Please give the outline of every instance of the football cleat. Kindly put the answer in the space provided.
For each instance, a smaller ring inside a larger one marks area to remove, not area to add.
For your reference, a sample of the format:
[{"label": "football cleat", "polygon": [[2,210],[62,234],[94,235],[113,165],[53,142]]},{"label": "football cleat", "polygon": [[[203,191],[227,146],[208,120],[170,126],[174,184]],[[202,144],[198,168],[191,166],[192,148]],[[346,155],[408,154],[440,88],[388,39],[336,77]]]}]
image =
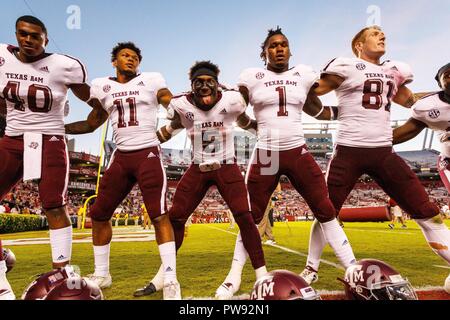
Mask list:
[{"label": "football cleat", "polygon": [[133,296],[136,297],[140,297],[154,294],[155,293],[158,291],[154,284],[151,281],[148,285],[142,288],[137,289],[134,293]]},{"label": "football cleat", "polygon": [[180,285],[178,281],[171,281],[163,286],[163,299],[166,300],[181,300],[181,290]]},{"label": "football cleat", "polygon": [[444,286],[444,290],[449,294],[450,294],[450,273],[449,275],[446,279]]},{"label": "football cleat", "polygon": [[95,274],[91,274],[87,276],[88,279],[96,284],[101,288],[99,289],[105,289],[111,287],[112,283],[112,278],[110,274],[109,274],[106,276],[96,276]]},{"label": "football cleat", "polygon": [[318,274],[319,273],[309,266],[308,266],[300,273],[300,277],[301,277],[310,285],[313,283],[317,282],[319,278]]},{"label": "football cleat", "polygon": [[235,294],[239,291],[240,284],[236,285],[230,282],[223,282],[216,291],[215,296],[216,300],[231,300]]}]

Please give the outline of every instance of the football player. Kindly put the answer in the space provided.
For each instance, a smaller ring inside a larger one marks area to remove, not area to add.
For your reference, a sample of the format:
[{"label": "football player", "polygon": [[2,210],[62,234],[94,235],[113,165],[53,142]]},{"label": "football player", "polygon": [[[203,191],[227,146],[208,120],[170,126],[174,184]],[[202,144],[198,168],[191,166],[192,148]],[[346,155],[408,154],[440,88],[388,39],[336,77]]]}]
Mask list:
[{"label": "football player", "polygon": [[[158,130],[161,142],[169,140],[175,130],[185,128],[191,141],[193,158],[192,163],[183,176],[177,187],[169,214],[174,230],[177,250],[182,246],[184,236],[185,224],[202,200],[211,186],[215,185],[232,212],[235,220],[241,231],[243,244],[247,249],[258,280],[267,273],[260,237],[252,216],[250,202],[244,179],[236,162],[233,136],[234,124],[245,111],[247,105],[239,91],[219,91],[218,76],[220,72],[218,66],[208,61],[197,62],[190,70],[190,76],[192,91],[174,98],[170,104],[174,112],[174,117],[170,124]],[[137,291],[137,296],[150,294],[160,289],[160,273],[158,273],[148,286]]]},{"label": "football player", "polygon": [[[246,177],[255,223],[260,224],[268,203],[279,182],[281,175],[286,175],[294,187],[306,201],[320,224],[329,243],[343,266],[347,267],[356,261],[347,237],[336,219],[336,212],[329,198],[324,175],[307,148],[302,126],[302,110],[314,117],[318,117],[323,106],[313,91],[319,78],[310,66],[300,65],[290,68],[289,62],[291,54],[288,40],[279,27],[275,30],[270,30],[262,46],[261,58],[268,68],[255,68],[247,69],[242,72],[238,83],[239,89],[245,100],[253,106],[256,120],[252,122],[252,127],[257,130],[258,142],[251,159]],[[236,242],[235,251],[231,269],[223,284],[216,291],[216,297],[230,297],[239,289],[242,271],[246,260],[246,254],[240,234]]]},{"label": "football player", "polygon": [[43,22],[32,16],[22,16],[16,20],[16,35],[18,47],[0,43],[0,109],[6,109],[6,126],[5,135],[0,141],[0,200],[20,181],[37,180],[39,187],[39,194],[49,225],[53,268],[61,268],[70,262],[72,247],[72,225],[66,208],[69,171],[69,159],[65,140],[64,119],[64,108],[69,88],[81,101],[88,101],[90,94],[90,86],[86,83],[87,75],[84,65],[77,59],[61,54],[45,52],[48,41],[47,30]]},{"label": "football player", "polygon": [[104,123],[109,117],[113,128],[113,136],[118,148],[112,156],[109,166],[101,180],[98,196],[90,211],[91,216],[95,262],[95,273],[89,277],[102,288],[111,287],[112,281],[109,268],[110,245],[112,237],[111,219],[116,209],[137,183],[142,193],[143,199],[155,229],[156,239],[164,268],[163,287],[164,299],[181,299],[180,287],[176,275],[176,255],[173,231],[166,209],[167,178],[161,159],[160,144],[157,135],[157,113],[159,104],[167,107],[172,97],[164,79],[160,73],[138,73],[138,68],[142,59],[141,50],[132,43],[128,42],[118,44],[112,51],[112,64],[116,71],[116,77],[111,78],[107,77],[93,80],[91,89],[92,93],[91,99],[99,102],[105,109],[93,109],[87,120],[66,125],[66,134],[82,134],[92,132]]},{"label": "football player", "polygon": [[[438,169],[442,180],[449,193],[450,191],[450,62],[438,70],[435,78],[442,91],[424,97],[415,104],[412,109],[412,117],[403,125],[394,130],[393,139],[393,143],[397,144],[405,142],[417,136],[423,129],[427,127],[437,132],[440,138],[441,146],[441,154],[438,163]],[[435,250],[443,251],[446,249],[442,249],[435,248]],[[450,282],[450,274],[446,281]],[[447,255],[449,255],[447,246]]]},{"label": "football player", "polygon": [[[432,249],[447,261],[450,261],[450,233],[439,215],[439,208],[430,202],[428,195],[417,177],[406,163],[394,151],[392,147],[393,134],[389,120],[392,101],[409,109],[418,98],[405,86],[413,80],[413,75],[409,66],[403,62],[393,61],[380,62],[386,51],[386,38],[384,32],[377,26],[364,28],[352,40],[352,48],[356,58],[336,58],[329,62],[323,70],[316,92],[320,96],[334,90],[338,98],[339,109],[337,115],[332,108],[324,108],[322,118],[327,119],[336,118],[339,122],[336,145],[327,173],[327,181],[331,199],[338,212],[361,175],[369,174],[385,192],[398,203],[400,207],[418,223]],[[304,274],[306,278],[311,279],[310,274],[316,278],[322,252],[326,242],[322,231],[315,222],[312,228],[309,254]]]}]

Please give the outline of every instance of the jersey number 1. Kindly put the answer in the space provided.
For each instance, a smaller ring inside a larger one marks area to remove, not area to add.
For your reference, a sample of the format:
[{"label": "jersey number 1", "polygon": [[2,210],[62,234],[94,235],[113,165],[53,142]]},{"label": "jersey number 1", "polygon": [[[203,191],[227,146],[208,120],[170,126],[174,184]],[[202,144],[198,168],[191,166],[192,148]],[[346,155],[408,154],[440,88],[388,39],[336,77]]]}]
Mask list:
[{"label": "jersey number 1", "polygon": [[279,110],[277,114],[278,117],[287,117],[289,114],[286,108],[286,87],[282,86],[281,87],[277,87],[276,90],[279,94]]}]

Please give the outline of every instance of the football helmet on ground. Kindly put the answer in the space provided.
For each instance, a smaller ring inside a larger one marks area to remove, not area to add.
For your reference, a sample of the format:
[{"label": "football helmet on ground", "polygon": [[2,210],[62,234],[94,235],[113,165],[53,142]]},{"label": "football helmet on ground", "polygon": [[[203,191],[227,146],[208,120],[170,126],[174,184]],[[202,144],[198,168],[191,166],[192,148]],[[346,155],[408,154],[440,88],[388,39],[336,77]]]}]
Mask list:
[{"label": "football helmet on ground", "polygon": [[344,283],[346,296],[350,300],[418,300],[417,295],[409,281],[389,265],[379,260],[371,259],[363,259],[352,265],[346,270],[344,280],[338,279]]},{"label": "football helmet on ground", "polygon": [[250,297],[251,300],[320,300],[319,294],[302,278],[298,275],[290,271],[284,270],[277,270],[270,272],[265,276],[257,280]]}]

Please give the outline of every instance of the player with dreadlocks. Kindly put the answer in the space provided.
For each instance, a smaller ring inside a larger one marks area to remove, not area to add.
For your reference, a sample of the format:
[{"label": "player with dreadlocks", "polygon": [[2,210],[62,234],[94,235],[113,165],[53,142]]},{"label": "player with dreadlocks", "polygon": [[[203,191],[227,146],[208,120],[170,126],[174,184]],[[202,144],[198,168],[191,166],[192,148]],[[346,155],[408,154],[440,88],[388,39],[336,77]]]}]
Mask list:
[{"label": "player with dreadlocks", "polygon": [[[287,176],[293,186],[306,201],[317,219],[320,223],[327,241],[345,268],[356,261],[348,240],[336,218],[336,212],[328,196],[328,191],[322,171],[307,148],[302,126],[302,110],[314,117],[319,115],[316,110],[321,110],[323,106],[314,92],[319,77],[309,66],[299,65],[291,68],[289,64],[291,53],[288,39],[279,27],[269,32],[261,47],[261,57],[267,68],[251,68],[243,71],[238,82],[239,90],[246,101],[253,106],[256,119],[248,126],[257,129],[258,142],[252,156],[246,176],[246,182],[250,196],[253,216],[256,224],[261,221],[270,198],[277,186],[282,175]],[[229,299],[239,290],[242,271],[246,261],[247,253],[243,245],[240,233],[237,239],[231,270],[225,280],[215,293],[218,299]]]}]

